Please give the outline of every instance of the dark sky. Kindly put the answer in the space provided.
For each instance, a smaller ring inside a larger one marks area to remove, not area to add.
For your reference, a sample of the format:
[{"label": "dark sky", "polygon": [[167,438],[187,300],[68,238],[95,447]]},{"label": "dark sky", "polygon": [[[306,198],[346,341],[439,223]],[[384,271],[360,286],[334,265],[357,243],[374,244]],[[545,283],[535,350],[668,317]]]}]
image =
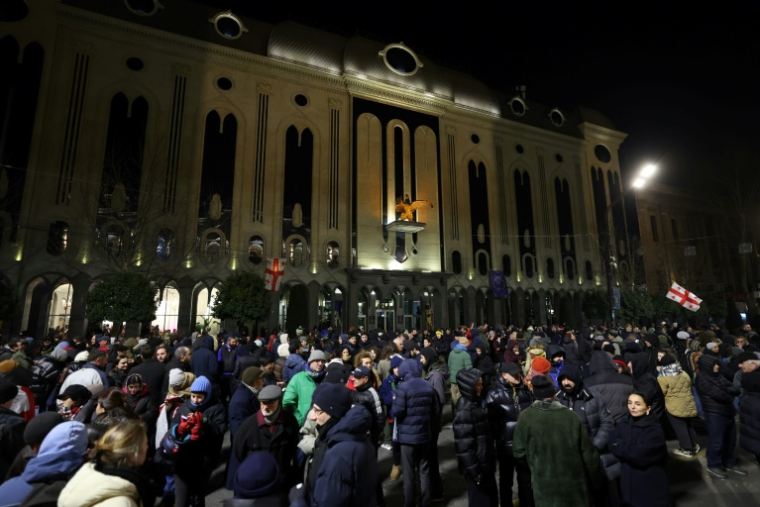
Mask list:
[{"label": "dark sky", "polygon": [[201,0],[208,3],[273,23],[289,19],[348,36],[356,34],[384,42],[400,41],[441,65],[470,73],[494,88],[510,93],[518,85],[526,85],[528,97],[548,105],[570,108],[578,104],[598,109],[629,135],[620,152],[622,169],[630,178],[644,162],[656,161],[662,170],[658,176],[661,182],[701,187],[731,164],[743,163],[747,171],[759,171],[747,159],[754,159],[760,128],[760,65],[759,7],[756,2],[721,2],[698,8],[695,1],[685,9],[663,6],[666,2],[611,2],[594,5],[590,2],[490,2],[467,2],[422,4],[418,2],[263,2],[247,0]]}]

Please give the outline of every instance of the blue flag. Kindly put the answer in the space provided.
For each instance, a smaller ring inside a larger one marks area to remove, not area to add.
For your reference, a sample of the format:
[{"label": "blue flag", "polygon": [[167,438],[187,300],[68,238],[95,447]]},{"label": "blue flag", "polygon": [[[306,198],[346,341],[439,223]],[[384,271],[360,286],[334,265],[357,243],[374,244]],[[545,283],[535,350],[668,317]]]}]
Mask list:
[{"label": "blue flag", "polygon": [[489,270],[489,278],[490,284],[494,298],[508,298],[509,294],[505,276],[502,270]]}]

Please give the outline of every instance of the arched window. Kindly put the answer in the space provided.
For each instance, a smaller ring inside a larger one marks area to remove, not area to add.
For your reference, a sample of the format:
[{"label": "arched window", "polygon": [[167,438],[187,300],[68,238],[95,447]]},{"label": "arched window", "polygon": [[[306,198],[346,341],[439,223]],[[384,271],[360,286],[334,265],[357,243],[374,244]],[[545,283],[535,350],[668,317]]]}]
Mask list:
[{"label": "arched window", "polygon": [[157,296],[161,295],[156,313],[156,318],[151,324],[152,327],[157,326],[162,331],[166,330],[171,331],[176,329],[178,325],[179,308],[180,298],[179,292],[174,286],[168,285],[161,292],[157,292]]},{"label": "arched window", "polygon": [[298,267],[303,264],[304,256],[304,247],[303,242],[299,239],[295,238],[290,241],[288,245],[287,254],[288,261],[290,265],[294,267]]},{"label": "arched window", "polygon": [[554,262],[552,258],[547,258],[547,276],[549,279],[553,279],[555,275],[555,269]]},{"label": "arched window", "polygon": [[211,307],[219,292],[218,288],[214,287],[211,290],[204,288],[197,293],[196,300],[196,325],[204,325],[204,319],[212,319],[211,326],[209,332],[212,336],[218,334],[220,330],[220,325],[219,321],[212,318],[211,311]]},{"label": "arched window", "polygon": [[106,251],[110,256],[116,257],[120,255],[122,251],[124,238],[124,229],[120,226],[115,224],[109,226],[106,233],[106,241],[105,243]]},{"label": "arched window", "polygon": [[220,234],[216,232],[211,232],[205,236],[204,255],[205,259],[209,262],[217,262],[221,258],[223,250],[222,249],[222,238]]},{"label": "arched window", "polygon": [[487,253],[481,251],[478,255],[478,260],[477,265],[479,274],[484,276],[488,274],[488,270],[489,266]]},{"label": "arched window", "polygon": [[593,276],[593,274],[592,265],[590,261],[586,261],[585,264],[585,275],[587,280],[591,280]]},{"label": "arched window", "polygon": [[[66,222],[56,221],[50,224],[48,233],[47,246],[47,252],[52,255],[60,255],[64,253],[67,247],[69,226]],[[1,228],[0,230],[0,236],[2,233]]]},{"label": "arched window", "polygon": [[73,298],[73,286],[69,283],[64,283],[55,288],[52,294],[49,309],[47,329],[59,329],[67,332],[69,324],[70,314]]},{"label": "arched window", "polygon": [[326,263],[328,268],[333,269],[339,267],[339,254],[340,248],[337,242],[331,241],[327,244],[326,251]]},{"label": "arched window", "polygon": [[257,235],[253,235],[249,240],[248,259],[252,264],[257,265],[263,261],[264,257],[264,242],[263,238]]},{"label": "arched window", "polygon": [[565,259],[565,272],[568,279],[569,280],[573,280],[575,276],[575,263],[572,258],[569,257]]},{"label": "arched window", "polygon": [[525,273],[527,278],[532,278],[534,274],[534,265],[533,258],[528,255],[524,257],[524,261]]},{"label": "arched window", "polygon": [[454,274],[458,275],[462,273],[462,262],[461,255],[457,250],[452,253],[452,269]]},{"label": "arched window", "polygon": [[159,260],[167,260],[171,258],[173,251],[174,232],[169,229],[163,229],[158,232],[156,253]]},{"label": "arched window", "polygon": [[511,260],[509,255],[503,255],[502,258],[502,269],[504,273],[505,276],[507,277],[511,276]]}]

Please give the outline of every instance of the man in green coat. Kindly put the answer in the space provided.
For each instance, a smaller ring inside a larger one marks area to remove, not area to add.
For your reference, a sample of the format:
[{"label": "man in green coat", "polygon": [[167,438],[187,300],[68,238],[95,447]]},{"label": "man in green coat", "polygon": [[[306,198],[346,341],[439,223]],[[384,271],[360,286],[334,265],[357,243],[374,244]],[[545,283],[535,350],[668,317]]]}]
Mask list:
[{"label": "man in green coat", "polygon": [[451,398],[454,409],[460,396],[460,391],[456,381],[456,376],[462,369],[473,368],[472,360],[467,350],[469,343],[467,336],[457,336],[457,342],[449,356],[448,361],[448,365],[451,382]]},{"label": "man in green coat", "polygon": [[320,350],[313,350],[310,355],[305,370],[294,375],[288,384],[283,397],[282,405],[284,409],[292,413],[296,418],[301,428],[311,408],[312,402],[312,395],[318,384],[322,382],[326,372],[325,368],[326,356],[324,352]]},{"label": "man in green coat", "polygon": [[515,430],[513,444],[513,453],[516,459],[526,459],[531,473],[531,482],[535,507],[557,507],[590,505],[592,496],[590,487],[596,487],[599,456],[588,436],[581,419],[573,412],[553,399],[557,389],[549,378],[537,375],[533,380],[533,390],[536,401],[520,414]]}]

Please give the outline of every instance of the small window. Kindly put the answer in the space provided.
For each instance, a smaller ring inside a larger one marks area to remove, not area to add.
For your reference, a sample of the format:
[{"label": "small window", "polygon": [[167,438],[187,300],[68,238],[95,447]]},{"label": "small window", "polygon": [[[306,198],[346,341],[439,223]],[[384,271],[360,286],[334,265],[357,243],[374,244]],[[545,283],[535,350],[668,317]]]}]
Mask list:
[{"label": "small window", "polygon": [[289,264],[294,267],[298,267],[302,265],[304,257],[303,253],[304,247],[303,242],[299,239],[292,239],[288,245],[287,255]]},{"label": "small window", "polygon": [[112,225],[108,227],[106,234],[106,243],[105,241],[106,252],[113,257],[116,257],[120,255],[122,250],[124,237],[124,232],[123,228],[117,225]]},{"label": "small window", "polygon": [[511,275],[511,259],[509,255],[503,255],[502,258],[502,269],[506,277],[510,277]]},{"label": "small window", "polygon": [[527,278],[532,278],[534,274],[534,266],[533,259],[530,255],[526,256],[524,260],[525,272]]},{"label": "small window", "polygon": [[559,109],[555,108],[550,111],[549,115],[548,115],[552,123],[556,127],[560,127],[565,123],[565,118],[563,114]]},{"label": "small window", "polygon": [[590,261],[586,261],[585,264],[585,271],[586,279],[590,281],[593,277],[593,272],[592,265]]},{"label": "small window", "polygon": [[679,237],[677,223],[676,219],[671,219],[671,223],[673,236],[674,241],[679,241]]},{"label": "small window", "polygon": [[462,273],[462,263],[461,254],[457,251],[452,252],[452,267],[454,274],[458,275]]},{"label": "small window", "polygon": [[223,254],[222,238],[220,234],[216,232],[212,232],[205,235],[204,258],[209,262],[214,263],[220,260]]},{"label": "small window", "polygon": [[484,276],[488,274],[488,256],[483,252],[478,253],[478,271],[480,275]]},{"label": "small window", "polygon": [[294,98],[294,102],[300,107],[304,107],[308,104],[309,100],[308,99],[305,95],[301,94],[297,94]]},{"label": "small window", "polygon": [[225,91],[232,89],[233,85],[232,81],[229,78],[225,77],[221,77],[216,81],[216,85],[220,90]]},{"label": "small window", "polygon": [[555,271],[554,262],[552,258],[547,258],[547,276],[549,279],[553,279],[555,275]]},{"label": "small window", "polygon": [[555,153],[555,159],[558,163],[562,163],[563,162],[563,158],[561,154],[557,153],[556,155]]},{"label": "small window", "polygon": [[394,43],[387,46],[377,54],[383,57],[384,62],[389,69],[398,74],[405,76],[410,76],[415,74],[423,65],[419,60],[414,52],[413,52],[402,43]]},{"label": "small window", "polygon": [[521,144],[517,144],[515,147],[516,151],[518,154],[522,154],[524,152],[524,148]]},{"label": "small window", "polygon": [[568,257],[565,260],[565,272],[568,280],[573,280],[575,276],[575,264],[572,258]]},{"label": "small window", "polygon": [[[47,250],[49,254],[57,256],[63,254],[67,247],[69,227],[66,222],[56,221],[51,223],[48,231]],[[0,240],[2,235],[2,229],[0,229]]]},{"label": "small window", "polygon": [[339,257],[340,248],[337,242],[333,241],[329,241],[326,247],[326,263],[328,268],[334,269],[340,266]]},{"label": "small window", "polygon": [[143,16],[150,16],[156,13],[158,9],[163,7],[158,1],[154,0],[125,0],[125,4],[129,10],[135,14]]},{"label": "small window", "polygon": [[608,148],[600,144],[595,146],[594,151],[596,157],[600,162],[605,163],[609,163],[611,160],[611,154]]},{"label": "small window", "polygon": [[480,139],[478,135],[476,134],[472,134],[471,139],[471,140],[474,144],[478,144],[480,141]]},{"label": "small window", "polygon": [[163,229],[158,232],[156,253],[158,259],[165,261],[171,258],[173,251],[174,232],[169,229]]},{"label": "small window", "polygon": [[135,71],[139,71],[143,69],[144,65],[143,61],[139,58],[135,57],[129,57],[126,62],[126,66],[131,70]]},{"label": "small window", "polygon": [[216,30],[219,35],[227,39],[234,40],[242,36],[242,34],[248,32],[248,30],[243,24],[241,20],[236,15],[231,13],[231,11],[219,13],[209,20],[209,22],[213,23]]},{"label": "small window", "polygon": [[525,114],[527,108],[524,101],[520,97],[515,97],[510,100],[509,105],[512,112],[514,114],[517,116],[521,116]]},{"label": "small window", "polygon": [[659,240],[659,234],[658,232],[656,216],[652,215],[650,215],[650,222],[652,233],[652,238],[654,242],[658,242]]},{"label": "small window", "polygon": [[248,257],[249,262],[255,265],[259,264],[263,261],[264,257],[264,243],[263,238],[257,235],[253,235],[249,240]]}]

